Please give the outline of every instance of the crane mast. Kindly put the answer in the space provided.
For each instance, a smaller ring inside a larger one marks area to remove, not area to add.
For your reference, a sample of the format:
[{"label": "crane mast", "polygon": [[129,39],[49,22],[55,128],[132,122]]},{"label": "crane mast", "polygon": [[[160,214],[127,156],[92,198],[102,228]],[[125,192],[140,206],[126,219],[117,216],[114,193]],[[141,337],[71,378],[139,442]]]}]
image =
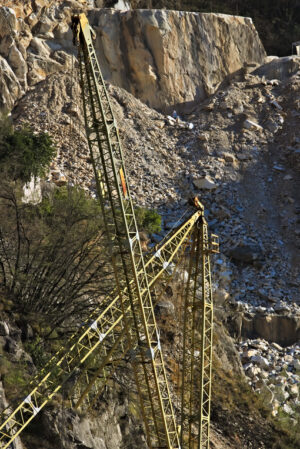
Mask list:
[{"label": "crane mast", "polygon": [[[89,406],[94,405],[99,395],[116,370],[121,359],[130,354],[145,431],[149,448],[174,449],[209,449],[213,310],[210,264],[210,254],[218,251],[218,240],[216,235],[209,236],[203,206],[196,197],[195,204],[197,211],[165,241],[157,247],[151,257],[144,261],[117,128],[92,41],[92,31],[85,15],[81,14],[72,18],[74,42],[77,47],[86,133],[95,176],[98,196],[102,212],[106,237],[109,247],[112,269],[115,279],[115,287],[111,295],[103,300],[86,321],[84,329],[72,335],[65,347],[59,350],[33,380],[27,388],[25,398],[18,403],[16,407],[11,406],[2,412],[0,427],[0,449],[8,449],[13,441],[52,398],[71,378],[75,387],[81,384],[78,398],[73,397],[73,406],[80,407],[88,397]],[[176,414],[173,407],[174,391],[169,387],[152,300],[150,289],[163,275],[167,275],[174,262],[180,265],[181,258],[189,256],[189,265],[184,298],[183,316],[178,318],[183,328],[180,393],[180,406]],[[92,364],[92,376],[88,371]],[[82,373],[79,383],[78,371]]]},{"label": "crane mast", "polygon": [[[170,448],[179,448],[179,442],[174,414],[154,312],[134,210],[130,194],[119,136],[103,78],[98,63],[92,41],[91,30],[85,14],[73,18],[74,41],[78,46],[78,51],[86,132],[98,190],[107,238],[111,245],[111,257],[116,283],[122,304],[127,294],[131,306],[130,313],[124,315],[126,332],[129,345],[136,348],[136,358],[143,363],[132,363],[140,399],[142,413],[147,431],[148,443],[150,447],[155,446]],[[127,292],[123,293],[126,285]]]},{"label": "crane mast", "polygon": [[198,205],[202,213],[194,228],[191,251],[189,261],[187,284],[185,289],[183,323],[183,342],[181,374],[182,372],[181,393],[181,446],[190,449],[209,449],[210,414],[213,340],[213,304],[210,262],[210,254],[219,252],[218,237],[213,234],[209,238],[207,222],[205,218],[203,205],[196,199]]}]

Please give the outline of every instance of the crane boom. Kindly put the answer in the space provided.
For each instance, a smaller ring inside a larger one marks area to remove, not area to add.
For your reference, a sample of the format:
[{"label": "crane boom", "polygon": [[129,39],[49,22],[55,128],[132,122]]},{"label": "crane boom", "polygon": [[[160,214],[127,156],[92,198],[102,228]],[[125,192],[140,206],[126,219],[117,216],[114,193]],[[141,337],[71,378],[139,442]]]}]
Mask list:
[{"label": "crane boom", "polygon": [[[148,443],[150,447],[157,445],[168,448],[179,448],[179,441],[174,413],[160,343],[143,255],[132,202],[118,133],[109,99],[93,45],[91,31],[87,18],[83,13],[73,18],[74,41],[78,46],[78,52],[86,132],[94,171],[99,199],[102,211],[107,238],[111,245],[111,259],[116,283],[123,307],[124,297],[127,296],[131,306],[130,314],[124,314],[126,332],[129,346],[136,340],[139,350],[136,358],[143,363],[133,362],[133,369],[138,390]],[[126,285],[127,291],[123,293]]]}]

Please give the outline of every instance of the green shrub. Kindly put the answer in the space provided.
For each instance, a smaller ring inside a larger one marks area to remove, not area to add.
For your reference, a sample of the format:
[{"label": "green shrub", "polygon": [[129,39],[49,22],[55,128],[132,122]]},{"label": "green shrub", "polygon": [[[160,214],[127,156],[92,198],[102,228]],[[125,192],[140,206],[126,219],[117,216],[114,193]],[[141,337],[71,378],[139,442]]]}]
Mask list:
[{"label": "green shrub", "polygon": [[149,233],[159,233],[161,230],[161,216],[155,211],[156,210],[139,207],[135,209],[136,218],[138,226],[139,229],[145,231]]},{"label": "green shrub", "polygon": [[29,379],[29,375],[26,368],[26,363],[21,361],[14,363],[10,361],[5,357],[1,357],[0,362],[0,371],[1,377],[6,395],[8,400],[18,396],[28,383]]},{"label": "green shrub", "polygon": [[25,350],[30,354],[36,367],[41,368],[45,365],[48,360],[49,356],[46,351],[45,348],[45,344],[44,340],[42,340],[40,336],[38,336],[33,340],[25,343],[24,346]]},{"label": "green shrub", "polygon": [[294,410],[295,413],[293,418],[289,415],[284,412],[282,408],[279,408],[277,416],[272,421],[274,427],[278,433],[279,437],[272,449],[295,449],[300,447],[300,434],[299,430],[300,422],[300,407],[295,405]]},{"label": "green shrub", "polygon": [[38,207],[41,216],[46,223],[51,226],[55,220],[57,220],[56,227],[60,223],[66,226],[66,219],[70,226],[83,221],[86,226],[87,224],[86,220],[91,220],[90,225],[100,228],[102,224],[101,213],[100,207],[97,201],[86,194],[84,190],[76,186],[73,187],[69,186],[65,186],[58,189],[55,189],[52,196],[47,198],[44,198]]},{"label": "green shrub", "polygon": [[[98,301],[100,296],[111,290],[111,271],[105,268],[109,254],[106,241],[103,237],[103,226],[98,203],[87,195],[82,189],[73,187],[64,187],[57,189],[47,198],[37,205],[23,204],[15,186],[10,183],[6,183],[0,181],[0,215],[6,219],[0,221],[0,283],[13,298],[16,311],[27,317],[33,314],[38,315],[38,322],[49,335],[53,327],[62,325],[67,320],[69,329],[72,320],[83,320]],[[46,331],[45,324],[51,327]]]},{"label": "green shrub", "polygon": [[46,133],[35,134],[28,125],[18,130],[14,130],[7,120],[2,120],[0,127],[0,167],[10,179],[15,180],[19,179],[24,182],[28,182],[32,176],[36,177],[45,175],[51,161],[56,153],[51,137]]}]

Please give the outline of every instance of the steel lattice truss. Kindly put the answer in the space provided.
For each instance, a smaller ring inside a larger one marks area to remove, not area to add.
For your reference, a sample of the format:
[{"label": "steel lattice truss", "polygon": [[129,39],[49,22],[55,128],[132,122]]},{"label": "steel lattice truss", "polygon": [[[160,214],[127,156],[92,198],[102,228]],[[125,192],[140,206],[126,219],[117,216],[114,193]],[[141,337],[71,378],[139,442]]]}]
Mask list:
[{"label": "steel lattice truss", "polygon": [[[67,384],[80,385],[78,398],[73,394],[73,403],[77,408],[86,402],[93,406],[122,359],[129,351],[149,448],[209,448],[213,308],[209,254],[219,250],[216,236],[209,240],[203,206],[196,200],[197,211],[164,242],[156,248],[153,255],[145,260],[142,251],[127,179],[119,137],[108,96],[93,46],[90,28],[85,15],[73,18],[74,39],[78,47],[80,73],[86,130],[104,222],[104,226],[111,256],[111,264],[115,277],[115,289],[90,316],[81,330],[71,336],[67,344],[57,352],[30,384],[27,390],[26,397],[15,406],[11,406],[2,412],[0,428],[0,449],[6,449],[47,403]],[[184,336],[181,366],[181,421],[177,422],[172,403],[174,394],[168,383],[158,329],[155,318],[150,289],[162,276],[171,276],[174,268],[188,252],[190,261],[186,286],[183,321]],[[88,369],[93,365],[92,376]]]}]

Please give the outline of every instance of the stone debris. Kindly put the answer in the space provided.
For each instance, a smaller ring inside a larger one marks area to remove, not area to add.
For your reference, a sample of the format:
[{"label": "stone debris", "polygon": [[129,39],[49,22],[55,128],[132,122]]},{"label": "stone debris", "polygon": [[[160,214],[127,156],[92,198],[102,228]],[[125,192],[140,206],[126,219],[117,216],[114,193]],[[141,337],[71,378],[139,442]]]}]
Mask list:
[{"label": "stone debris", "polygon": [[275,100],[273,100],[270,102],[272,106],[273,106],[279,110],[283,110],[282,106]]},{"label": "stone debris", "polygon": [[279,407],[288,415],[295,415],[296,409],[300,404],[300,344],[296,343],[292,346],[284,348],[275,343],[269,343],[265,340],[260,339],[244,341],[238,345],[245,374],[249,380],[249,383],[256,392],[265,396],[268,400],[273,416],[277,416]]},{"label": "stone debris", "polygon": [[174,110],[173,115],[173,116],[169,116],[169,114],[166,119],[168,124],[172,126],[175,126],[180,128],[192,130],[194,128],[194,124],[190,122],[186,122],[184,121],[178,116],[177,115],[174,117]]},{"label": "stone debris", "polygon": [[249,119],[246,119],[244,122],[244,127],[250,130],[254,129],[255,130],[262,131],[263,129],[264,128],[257,123]]}]

